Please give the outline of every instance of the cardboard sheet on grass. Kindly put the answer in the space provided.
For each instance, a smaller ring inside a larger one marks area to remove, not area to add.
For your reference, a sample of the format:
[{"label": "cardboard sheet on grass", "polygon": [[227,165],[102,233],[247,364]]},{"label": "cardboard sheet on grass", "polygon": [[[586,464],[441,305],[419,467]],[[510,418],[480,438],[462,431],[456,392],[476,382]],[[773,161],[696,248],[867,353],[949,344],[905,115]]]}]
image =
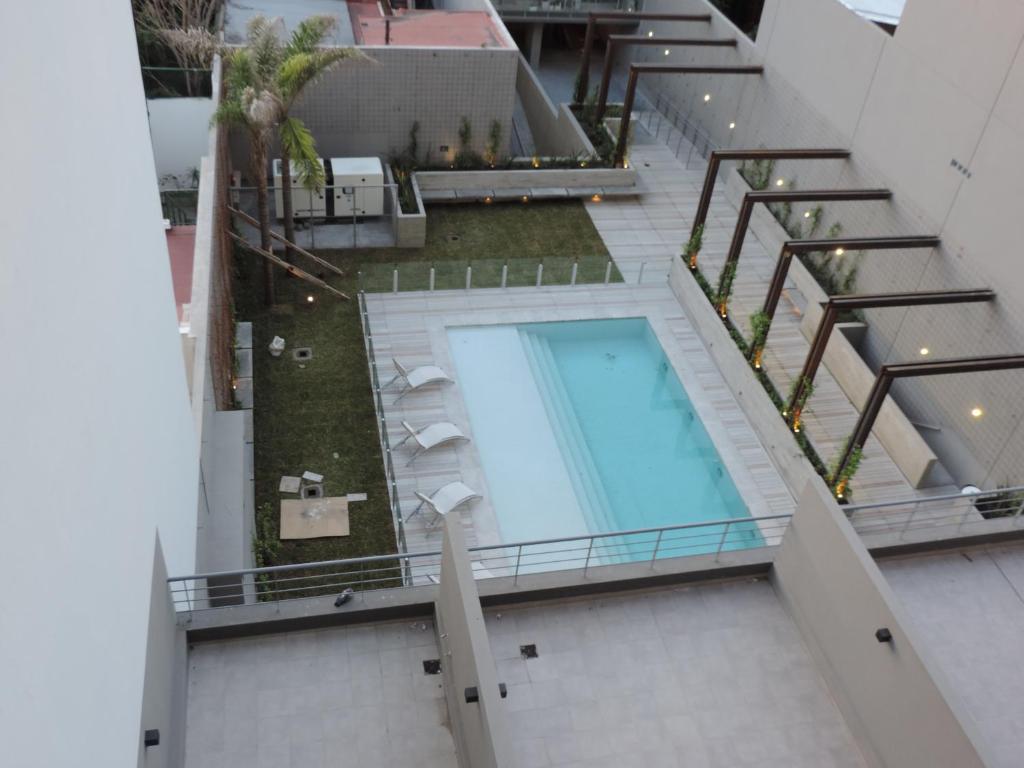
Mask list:
[{"label": "cardboard sheet on grass", "polygon": [[350,534],[348,508],[348,501],[344,496],[307,499],[287,499],[281,501],[280,514],[280,536],[281,540],[346,536]]}]

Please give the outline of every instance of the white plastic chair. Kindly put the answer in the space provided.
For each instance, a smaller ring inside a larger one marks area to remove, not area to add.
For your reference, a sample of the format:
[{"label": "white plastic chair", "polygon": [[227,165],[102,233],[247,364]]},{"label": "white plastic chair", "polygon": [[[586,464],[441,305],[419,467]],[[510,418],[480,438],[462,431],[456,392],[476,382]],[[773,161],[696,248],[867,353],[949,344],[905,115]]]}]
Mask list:
[{"label": "white plastic chair", "polygon": [[432,384],[455,383],[444,370],[437,366],[431,365],[419,366],[410,370],[401,364],[396,358],[391,358],[397,372],[393,378],[384,385],[385,389],[399,379],[405,380],[405,385],[394,402],[398,402],[406,395]]},{"label": "white plastic chair", "polygon": [[435,423],[418,430],[414,429],[408,422],[403,420],[401,424],[408,434],[395,447],[402,445],[411,439],[417,444],[417,448],[405,466],[410,465],[423,453],[439,446],[469,440],[456,425],[446,422]]},{"label": "white plastic chair", "polygon": [[429,496],[418,491],[414,494],[420,499],[420,503],[404,522],[408,522],[426,506],[435,514],[426,524],[427,528],[434,527],[448,514],[463,504],[481,498],[480,494],[459,481],[455,481],[444,485]]}]

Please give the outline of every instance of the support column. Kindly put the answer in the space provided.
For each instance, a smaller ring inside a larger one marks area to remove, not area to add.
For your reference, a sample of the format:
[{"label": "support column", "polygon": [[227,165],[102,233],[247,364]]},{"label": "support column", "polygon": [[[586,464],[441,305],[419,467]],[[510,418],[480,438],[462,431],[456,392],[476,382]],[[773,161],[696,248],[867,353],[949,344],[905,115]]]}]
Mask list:
[{"label": "support column", "polygon": [[529,54],[528,58],[531,67],[535,71],[539,71],[544,25],[540,23],[530,25]]}]

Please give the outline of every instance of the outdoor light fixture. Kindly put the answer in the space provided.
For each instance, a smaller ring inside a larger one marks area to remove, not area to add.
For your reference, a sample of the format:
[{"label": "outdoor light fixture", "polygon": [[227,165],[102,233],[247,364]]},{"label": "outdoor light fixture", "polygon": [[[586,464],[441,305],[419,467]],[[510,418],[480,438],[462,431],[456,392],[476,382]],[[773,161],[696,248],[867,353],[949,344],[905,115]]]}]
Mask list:
[{"label": "outdoor light fixture", "polygon": [[782,178],[778,178],[775,183],[777,187],[781,187],[785,185],[785,180]]},{"label": "outdoor light fixture", "polygon": [[803,215],[805,219],[806,218],[810,218],[811,214],[811,212],[809,211],[805,211]]},{"label": "outdoor light fixture", "polygon": [[524,195],[520,198],[523,203],[527,203],[529,199],[528,195]]},{"label": "outdoor light fixture", "polygon": [[730,122],[728,127],[729,127],[730,130],[733,130],[735,128],[736,124],[735,122]]},{"label": "outdoor light fixture", "polygon": [[709,93],[705,93],[703,97],[703,101],[706,103],[710,101],[711,99],[711,94]]},{"label": "outdoor light fixture", "polygon": [[918,353],[922,356],[926,356],[930,354],[930,349],[927,347],[921,347]]},{"label": "outdoor light fixture", "polygon": [[983,408],[977,406],[971,409],[970,413],[973,418],[977,419],[981,418],[984,414]]},{"label": "outdoor light fixture", "polygon": [[307,299],[306,297],[307,303],[313,304],[314,300],[315,300],[313,295],[307,295]]},{"label": "outdoor light fixture", "polygon": [[160,743],[160,733],[158,729],[147,729],[144,733],[144,747],[147,748],[158,746]]},{"label": "outdoor light fixture", "polygon": [[887,627],[877,629],[875,633],[876,640],[880,643],[890,643],[894,640],[891,632]]},{"label": "outdoor light fixture", "polygon": [[845,253],[844,249],[840,247],[835,250],[835,255],[837,256],[841,256]]},{"label": "outdoor light fixture", "polygon": [[652,38],[654,34],[654,32],[649,30],[647,34],[648,38]]},{"label": "outdoor light fixture", "polygon": [[492,196],[487,195],[484,199],[485,204],[490,204],[494,201],[493,200]]},{"label": "outdoor light fixture", "polygon": [[532,165],[534,169],[539,168],[541,164],[540,161],[539,157],[534,156],[532,159]]},{"label": "outdoor light fixture", "polygon": [[597,202],[601,202],[602,199],[600,194],[595,194],[591,196],[591,201],[597,203]]}]

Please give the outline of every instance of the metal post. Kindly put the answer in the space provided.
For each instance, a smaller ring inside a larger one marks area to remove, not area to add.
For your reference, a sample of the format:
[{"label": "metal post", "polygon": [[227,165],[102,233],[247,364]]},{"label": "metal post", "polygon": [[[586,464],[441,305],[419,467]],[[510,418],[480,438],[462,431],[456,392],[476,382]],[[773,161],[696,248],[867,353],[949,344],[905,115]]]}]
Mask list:
[{"label": "metal post", "polygon": [[467,291],[471,289],[472,281],[472,268],[471,264],[467,265],[466,276],[466,280],[465,287]]},{"label": "metal post", "polygon": [[398,293],[399,276],[399,272],[397,266],[393,271],[393,293]]},{"label": "metal post", "polygon": [[522,550],[522,543],[518,547],[517,555],[514,574],[514,584],[517,584],[517,581],[519,572]]},{"label": "metal post", "polygon": [[575,286],[577,281],[578,264],[578,260],[573,262],[570,281],[570,286]]},{"label": "metal post", "polygon": [[657,556],[661,541],[664,530],[663,529],[658,531],[658,534],[655,545],[652,555],[651,559],[650,564],[653,569],[655,561]]},{"label": "metal post", "polygon": [[538,266],[536,278],[536,287],[540,288],[542,284],[543,268],[543,262],[539,262]]},{"label": "metal post", "polygon": [[584,571],[584,576],[586,576],[588,569],[592,551],[594,539],[590,537],[587,554],[585,562]]},{"label": "metal post", "polygon": [[502,266],[501,279],[501,288],[506,288],[507,284],[508,266],[507,262]]},{"label": "metal post", "polygon": [[610,282],[613,261],[610,257],[607,262],[606,267],[604,278],[604,284],[608,285]]},{"label": "metal post", "polygon": [[429,274],[429,290],[434,292],[435,288],[435,267],[431,266]]},{"label": "metal post", "polygon": [[725,541],[729,531],[730,523],[726,522],[724,526],[722,535],[718,544],[716,552],[716,562],[724,546]]}]

